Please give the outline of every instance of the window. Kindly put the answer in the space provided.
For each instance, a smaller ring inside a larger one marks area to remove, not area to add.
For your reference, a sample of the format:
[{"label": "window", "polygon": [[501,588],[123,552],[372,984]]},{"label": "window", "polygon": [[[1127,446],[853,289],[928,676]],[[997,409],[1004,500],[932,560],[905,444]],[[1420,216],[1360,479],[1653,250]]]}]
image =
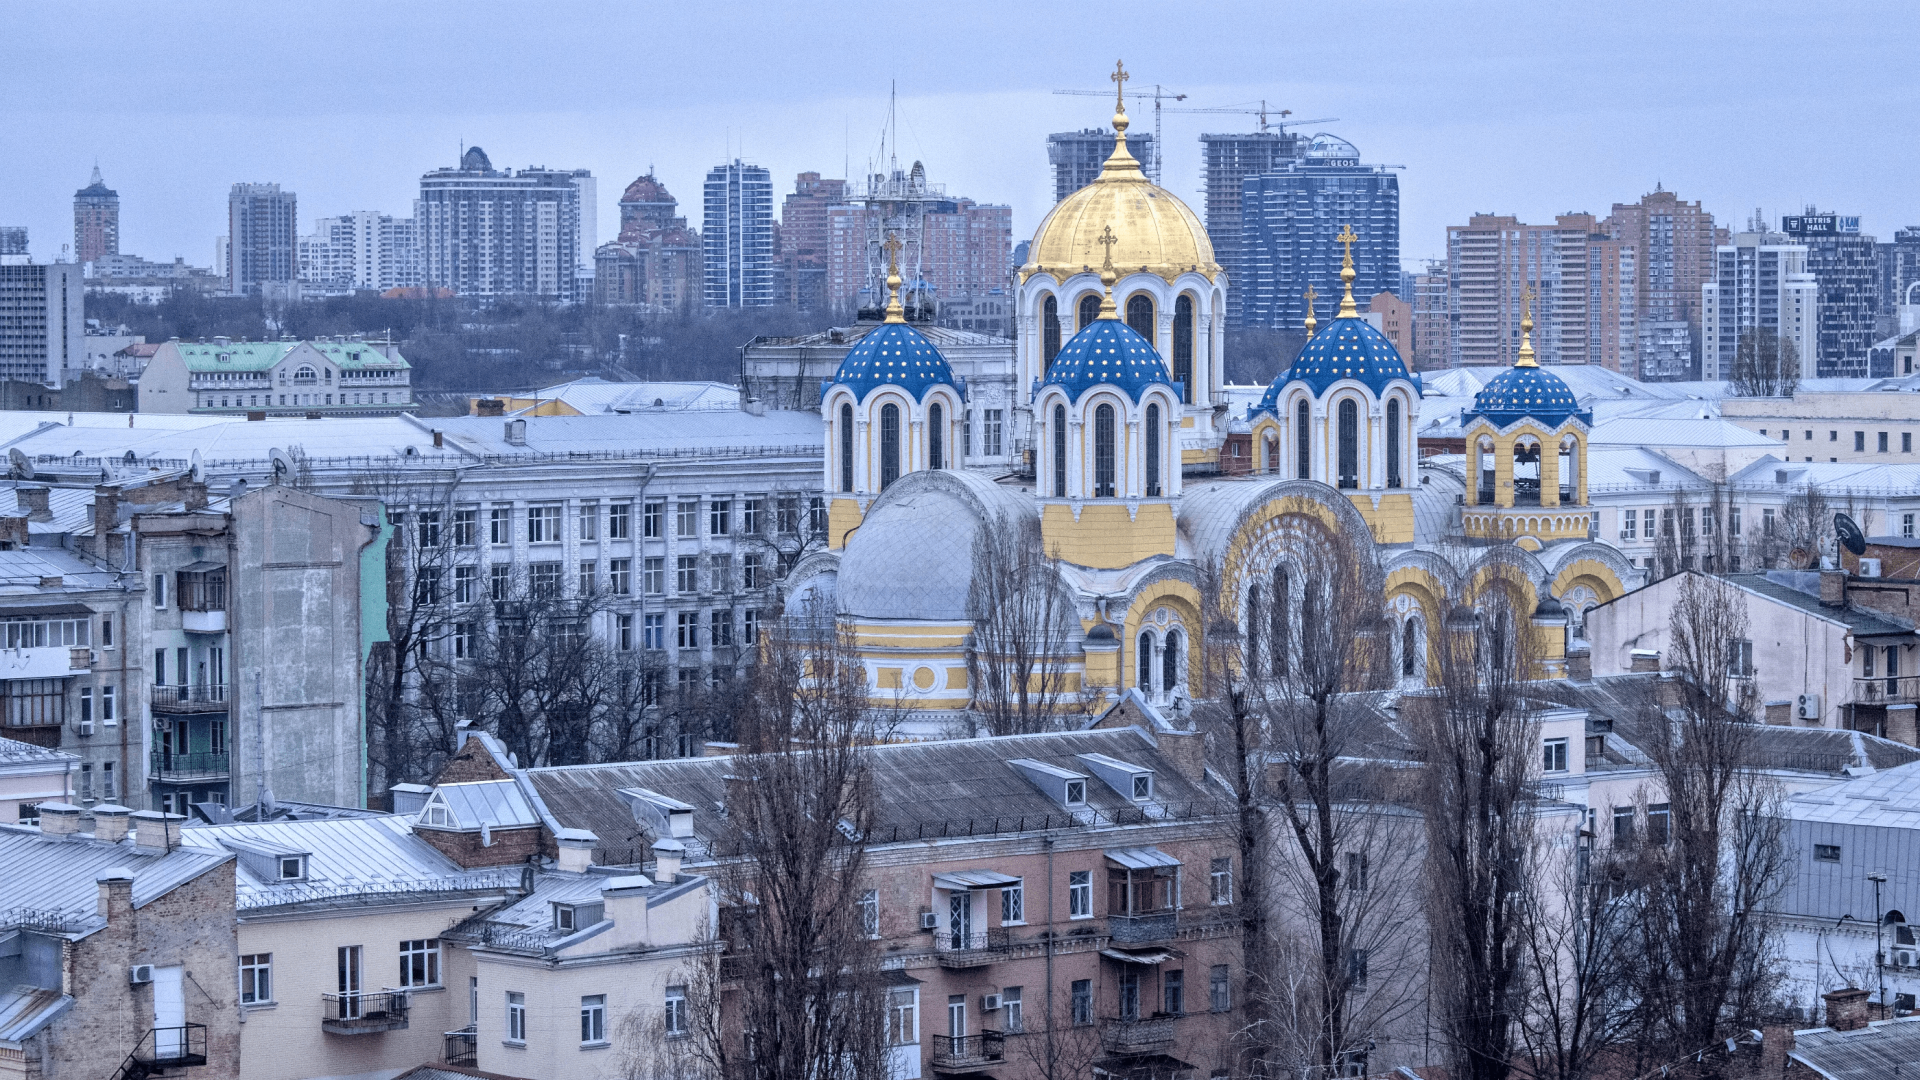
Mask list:
[{"label": "window", "polygon": [[305,877],[304,858],[297,856],[279,857],[277,871],[279,880],[299,880]]},{"label": "window", "polygon": [[1886,432],[1877,432],[1877,451],[1882,454],[1889,452],[1889,434]]},{"label": "window", "polygon": [[1402,486],[1400,467],[1400,405],[1397,399],[1388,401],[1386,412],[1386,444],[1387,488],[1398,488]]},{"label": "window", "polygon": [[859,919],[863,934],[869,938],[878,938],[880,934],[880,926],[878,892],[874,889],[868,889],[863,892],[857,903]]},{"label": "window", "polygon": [[595,593],[596,563],[592,560],[583,560],[578,563],[577,586],[577,595],[583,596],[591,596]]},{"label": "window", "polygon": [[634,648],[633,633],[634,624],[632,614],[617,614],[614,619],[615,638],[618,651],[630,651]]},{"label": "window", "polygon": [[1347,974],[1350,988],[1363,993],[1367,988],[1367,972],[1368,950],[1361,948],[1351,948],[1349,952]]},{"label": "window", "polygon": [[1150,799],[1152,790],[1152,774],[1138,774],[1133,776],[1131,785],[1132,797],[1135,801],[1140,801]]},{"label": "window", "polygon": [[272,1002],[271,953],[243,954],[239,958],[240,1002],[244,1004],[259,1004]]},{"label": "window", "polygon": [[1090,293],[1082,296],[1078,302],[1077,309],[1078,318],[1077,329],[1084,329],[1097,319],[1102,297],[1096,293]]},{"label": "window", "polygon": [[1092,985],[1089,979],[1073,980],[1070,990],[1071,1023],[1075,1026],[1086,1026],[1092,1024]]},{"label": "window", "polygon": [[436,548],[442,544],[442,524],[440,511],[421,511],[416,520],[416,538],[420,548]]},{"label": "window", "polygon": [[669,1037],[684,1037],[689,1034],[687,1004],[687,987],[683,985],[671,985],[666,988],[664,1016],[665,1034]]},{"label": "window", "polygon": [[765,526],[764,500],[760,498],[743,499],[741,521],[742,531],[749,536],[760,536]]},{"label": "window", "polygon": [[1077,779],[1065,781],[1063,793],[1065,805],[1072,806],[1084,805],[1086,801],[1086,786],[1084,780]]},{"label": "window", "polygon": [[453,599],[456,604],[468,604],[474,601],[475,566],[456,566],[453,571]]},{"label": "window", "polygon": [[717,497],[709,502],[709,534],[713,536],[725,536],[730,534],[732,514],[732,499]]},{"label": "window", "polygon": [[1751,677],[1754,673],[1753,660],[1753,645],[1750,639],[1733,639],[1727,641],[1728,661],[1728,675],[1739,678]]},{"label": "window", "polygon": [[79,697],[79,714],[78,718],[81,724],[90,727],[93,721],[93,689],[89,687],[81,687]]},{"label": "window", "polygon": [[808,496],[808,525],[810,534],[814,536],[824,536],[826,532],[827,516],[824,497],[819,496]]},{"label": "window", "polygon": [[1543,771],[1551,773],[1568,771],[1569,765],[1568,754],[1569,750],[1567,738],[1544,740]]},{"label": "window", "polygon": [[459,622],[454,625],[453,641],[455,659],[466,659],[476,656],[475,649],[476,624],[472,622]]},{"label": "window", "polygon": [[493,601],[498,602],[507,600],[511,593],[511,565],[497,562],[489,567],[489,598]]},{"label": "window", "polygon": [[715,609],[710,614],[709,625],[710,629],[709,642],[716,647],[730,647],[733,643],[733,622],[731,609]]},{"label": "window", "polygon": [[890,1045],[911,1045],[917,1043],[917,993],[911,989],[889,990],[887,998],[887,1040]]},{"label": "window", "polygon": [[1072,871],[1069,875],[1069,917],[1075,919],[1092,917],[1092,894],[1091,871]]},{"label": "window", "polygon": [[1231,1008],[1231,992],[1229,968],[1227,965],[1213,965],[1210,970],[1209,987],[1209,1006],[1212,1012],[1228,1012]]},{"label": "window", "polygon": [[718,593],[732,592],[732,554],[716,554],[709,557],[709,577],[710,591]]},{"label": "window", "polygon": [[648,557],[643,560],[643,585],[646,595],[661,595],[664,591],[664,557]]},{"label": "window", "polygon": [[436,987],[441,984],[439,939],[404,940],[400,944],[400,987]]},{"label": "window", "polygon": [[1194,305],[1192,296],[1183,294],[1176,298],[1172,331],[1173,379],[1180,387],[1180,393],[1183,403],[1192,404],[1195,400],[1195,393],[1193,373],[1194,343]]},{"label": "window", "polygon": [[993,457],[1001,456],[1003,443],[1004,409],[985,409],[982,413],[982,452],[984,456]]},{"label": "window", "polygon": [[615,595],[630,595],[632,587],[631,576],[631,559],[622,558],[609,560],[609,589]]},{"label": "window", "polygon": [[699,613],[692,611],[677,612],[676,628],[677,626],[676,647],[682,649],[698,648]]},{"label": "window", "polygon": [[929,407],[927,424],[929,441],[928,446],[928,465],[930,469],[938,470],[944,468],[944,410],[942,405],[936,402]]},{"label": "window", "polygon": [[496,546],[510,545],[512,541],[512,507],[495,507],[490,509],[489,520],[489,543]]},{"label": "window", "polygon": [[1771,508],[1763,508],[1762,532],[1763,536],[1773,536],[1775,532],[1775,510]]},{"label": "window", "polygon": [[1813,857],[1816,861],[1831,862],[1839,862],[1841,857],[1841,847],[1837,845],[1815,844]]},{"label": "window", "polygon": [[643,615],[643,648],[650,650],[660,650],[665,648],[664,639],[664,622],[665,616],[662,612]]},{"label": "window", "polygon": [[453,518],[452,535],[453,542],[456,546],[469,547],[475,544],[477,520],[477,511],[473,509],[454,510]]},{"label": "window", "polygon": [[1109,498],[1115,496],[1116,464],[1115,410],[1111,404],[1102,404],[1096,407],[1094,417],[1094,487],[1093,496],[1097,498]]},{"label": "window", "polygon": [[524,992],[506,992],[506,1042],[524,1045],[526,1039],[526,1006]]},{"label": "window", "polygon": [[676,503],[676,536],[683,538],[695,538],[698,534],[698,518],[699,504],[698,500],[681,500]]},{"label": "window", "polygon": [[1631,842],[1634,837],[1634,828],[1635,810],[1631,807],[1615,808],[1613,812],[1613,842],[1622,844]]},{"label": "window", "polygon": [[1865,452],[1865,432],[1856,430],[1853,434],[1853,448],[1855,452]]},{"label": "window", "polygon": [[560,597],[561,564],[557,562],[535,562],[528,565],[529,574],[528,578],[530,595],[535,599],[551,599]]},{"label": "window", "polygon": [[1360,852],[1347,852],[1345,875],[1348,889],[1353,892],[1362,893],[1367,892],[1369,862],[1367,854]]},{"label": "window", "polygon": [[113,619],[109,616],[101,619],[101,635],[100,640],[103,648],[110,648],[114,647],[113,634]]},{"label": "window", "polygon": [[1137,685],[1143,691],[1151,691],[1153,687],[1153,636],[1151,632],[1142,632],[1137,641]]},{"label": "window", "polygon": [[1001,900],[1001,921],[1003,925],[1024,924],[1024,881],[1000,889]]},{"label": "window", "polygon": [[84,762],[81,767],[80,791],[82,800],[90,802],[94,797],[93,764]]},{"label": "window", "polygon": [[102,763],[102,793],[104,798],[112,802],[117,796],[114,768],[114,763],[110,761]]},{"label": "window", "polygon": [[1128,298],[1126,305],[1126,320],[1130,328],[1150,343],[1156,341],[1153,304],[1152,298],[1144,294],[1136,294]]},{"label": "window", "polygon": [[776,530],[782,534],[796,534],[799,530],[799,501],[797,495],[780,495],[776,501]]},{"label": "window", "polygon": [[1163,1001],[1163,1010],[1166,1014],[1174,1016],[1183,1015],[1185,1011],[1184,990],[1184,972],[1180,970],[1172,970],[1164,973],[1162,977]]},{"label": "window", "polygon": [[1737,539],[1741,534],[1743,526],[1742,508],[1738,506],[1731,506],[1729,512],[1728,537]]},{"label": "window", "polygon": [[1160,469],[1160,450],[1161,436],[1160,409],[1158,405],[1149,405],[1146,410],[1145,431],[1146,475],[1146,496],[1151,497],[1161,496]]},{"label": "window", "polygon": [[676,556],[676,590],[682,595],[688,595],[697,592],[698,560],[697,556]]},{"label": "window", "polygon": [[153,607],[157,609],[164,609],[166,605],[166,592],[167,576],[163,574],[153,574],[152,579],[152,586],[151,590]]},{"label": "window", "polygon": [[1915,525],[1916,515],[1911,512],[1902,514],[1901,535],[1904,538],[1911,538],[1915,537]]},{"label": "window", "polygon": [[100,702],[101,718],[102,726],[111,728],[117,725],[116,698],[114,686],[109,685],[101,688]]},{"label": "window", "polygon": [[1295,423],[1296,476],[1300,479],[1310,479],[1310,414],[1308,401],[1303,398],[1297,404]]},{"label": "window", "polygon": [[1003,987],[1001,993],[1004,1030],[1009,1033],[1019,1033],[1024,1031],[1023,1016],[1023,987],[1019,986]]},{"label": "window", "polygon": [[973,415],[973,410],[967,408],[963,413],[961,427],[963,460],[974,456]]},{"label": "window", "polygon": [[55,726],[65,724],[65,679],[12,679],[0,684],[0,703],[4,703],[4,724],[11,726]]},{"label": "window", "polygon": [[882,406],[880,417],[880,488],[883,492],[901,474],[900,415],[898,404],[889,403]]},{"label": "window", "polygon": [[580,1020],[581,1042],[583,1046],[606,1045],[606,995],[590,995],[581,997]]},{"label": "window", "polygon": [[852,492],[854,487],[854,430],[853,409],[851,404],[843,404],[840,409],[839,434],[840,460],[840,491],[845,492]]},{"label": "window", "polygon": [[1042,310],[1042,337],[1043,373],[1048,370],[1060,350],[1062,343],[1062,331],[1059,315],[1057,297],[1048,294],[1043,303]]},{"label": "window", "polygon": [[1352,489],[1358,487],[1358,427],[1357,404],[1351,397],[1340,401],[1337,412],[1338,434],[1338,487]]},{"label": "window", "polygon": [[745,552],[742,556],[741,588],[748,591],[759,589],[763,586],[762,574],[763,556],[762,552]]},{"label": "window", "polygon": [[1053,411],[1052,436],[1053,494],[1055,498],[1065,498],[1067,494],[1067,448],[1066,411],[1064,406],[1056,405]]},{"label": "window", "polygon": [[1649,804],[1647,812],[1647,839],[1649,843],[1663,846],[1669,842],[1671,813],[1669,803]]},{"label": "window", "polygon": [[1233,904],[1233,861],[1231,857],[1210,859],[1210,903],[1223,906]]},{"label": "window", "polygon": [[[643,538],[650,539],[662,538],[664,534],[664,523],[665,505],[664,501],[648,501],[643,504]],[[622,519],[623,534],[627,507],[617,504],[614,508],[614,516]]]}]

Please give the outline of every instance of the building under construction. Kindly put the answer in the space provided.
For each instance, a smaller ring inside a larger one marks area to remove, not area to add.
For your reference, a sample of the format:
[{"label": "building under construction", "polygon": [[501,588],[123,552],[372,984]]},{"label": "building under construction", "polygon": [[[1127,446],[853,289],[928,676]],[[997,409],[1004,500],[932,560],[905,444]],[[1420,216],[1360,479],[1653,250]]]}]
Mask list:
[{"label": "building under construction", "polygon": [[[1089,128],[1073,132],[1054,133],[1047,137],[1048,158],[1054,174],[1056,204],[1090,183],[1100,174],[1106,160],[1113,153],[1115,134],[1107,128]],[[1140,132],[1127,135],[1128,150],[1141,164],[1142,169],[1150,178],[1158,175],[1157,147],[1152,133]]]},{"label": "building under construction", "polygon": [[1228,315],[1232,325],[1239,325],[1240,285],[1245,276],[1241,248],[1243,182],[1247,177],[1275,174],[1303,156],[1306,138],[1287,131],[1201,135],[1205,200],[1205,222],[1217,261],[1228,273]]}]

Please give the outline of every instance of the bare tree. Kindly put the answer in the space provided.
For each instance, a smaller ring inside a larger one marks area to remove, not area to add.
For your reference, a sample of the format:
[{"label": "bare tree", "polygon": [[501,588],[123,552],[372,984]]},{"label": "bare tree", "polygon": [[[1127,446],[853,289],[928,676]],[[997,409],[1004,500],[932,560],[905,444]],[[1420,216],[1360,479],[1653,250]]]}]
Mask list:
[{"label": "bare tree", "polygon": [[1534,1080],[1585,1080],[1602,1074],[1634,1027],[1631,988],[1644,942],[1641,928],[1645,899],[1645,867],[1632,850],[1595,844],[1596,838],[1575,824],[1573,843],[1553,852],[1558,856],[1537,869],[1535,887],[1526,892],[1522,922],[1524,967],[1528,990],[1518,1030],[1525,1054],[1528,1076]]},{"label": "bare tree", "polygon": [[968,606],[971,629],[966,657],[974,707],[990,735],[1025,734],[1057,728],[1066,716],[1086,712],[1080,694],[1068,687],[1063,656],[1074,621],[1073,603],[1061,585],[1058,560],[1044,551],[1038,519],[1001,516],[982,523],[974,538]]},{"label": "bare tree", "polygon": [[1775,331],[1769,328],[1760,327],[1743,330],[1738,341],[1729,380],[1734,393],[1739,396],[1786,397],[1793,395],[1800,374],[1797,362]]},{"label": "bare tree", "polygon": [[1755,1026],[1770,1006],[1777,976],[1772,961],[1772,934],[1761,913],[1783,885],[1789,864],[1783,840],[1778,786],[1757,767],[1755,711],[1758,697],[1746,670],[1748,619],[1744,595],[1728,581],[1688,574],[1670,615],[1669,677],[1661,685],[1673,700],[1650,697],[1644,710],[1648,747],[1668,799],[1667,836],[1648,835],[1646,849],[1652,867],[1646,902],[1647,962],[1636,987],[1645,1019],[1645,1046],[1671,1059],[1719,1041],[1729,1031]]},{"label": "bare tree", "polygon": [[[723,999],[727,988],[722,976],[720,956],[705,951],[690,958],[675,970],[667,985],[680,991],[685,1011],[670,1017],[663,1005],[639,1005],[619,1018],[613,1029],[618,1056],[610,1074],[620,1080],[725,1080],[733,1063],[724,1026]],[[695,937],[703,940],[708,936],[703,932]]]},{"label": "bare tree", "polygon": [[1089,1015],[1084,1022],[1077,1022],[1065,1008],[1041,1016],[1043,1027],[1036,1029],[1027,1023],[1025,1033],[1007,1033],[1017,1049],[1018,1057],[1028,1065],[1031,1074],[1043,1080],[1083,1080],[1093,1074],[1094,1065],[1106,1055],[1097,1026]]},{"label": "bare tree", "polygon": [[1451,612],[1431,651],[1438,664],[1438,693],[1409,701],[1425,767],[1428,904],[1434,955],[1433,992],[1439,1030],[1449,1049],[1450,1075],[1461,1080],[1502,1080],[1512,1069],[1518,1020],[1524,1015],[1526,914],[1533,877],[1536,723],[1526,684],[1536,675],[1542,650],[1516,577],[1495,556],[1480,566],[1481,587],[1470,603]]},{"label": "bare tree", "polygon": [[1817,485],[1809,482],[1804,490],[1789,498],[1781,511],[1779,525],[1784,556],[1796,567],[1816,566],[1822,552],[1829,550],[1833,539],[1832,510],[1827,494]]}]

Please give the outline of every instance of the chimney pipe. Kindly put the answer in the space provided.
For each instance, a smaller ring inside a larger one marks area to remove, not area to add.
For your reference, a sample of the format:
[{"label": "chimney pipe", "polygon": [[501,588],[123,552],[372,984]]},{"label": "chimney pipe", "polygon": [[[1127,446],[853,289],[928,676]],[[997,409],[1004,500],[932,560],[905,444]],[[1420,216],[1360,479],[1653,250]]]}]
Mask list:
[{"label": "chimney pipe", "polygon": [[555,837],[558,853],[556,864],[559,871],[569,873],[585,873],[592,864],[593,851],[598,842],[597,835],[587,830],[572,828],[563,828],[556,832]]},{"label": "chimney pipe", "polygon": [[103,804],[94,807],[94,835],[97,840],[113,843],[119,843],[127,836],[129,827],[129,815],[133,812],[128,807],[111,804]]},{"label": "chimney pipe", "polygon": [[652,851],[657,861],[652,876],[656,884],[671,885],[676,881],[684,855],[685,847],[679,841],[663,837],[652,845]]},{"label": "chimney pipe", "polygon": [[1819,601],[1822,606],[1833,607],[1845,607],[1847,600],[1847,573],[1843,570],[1821,570],[1819,580]]},{"label": "chimney pipe", "polygon": [[63,802],[40,803],[38,810],[40,817],[40,829],[43,834],[51,836],[70,836],[79,833],[81,808],[76,805]]},{"label": "chimney pipe", "polygon": [[97,914],[112,923],[117,915],[123,916],[132,909],[133,872],[125,866],[113,866],[105,869],[96,880],[98,888],[97,901]]},{"label": "chimney pipe", "polygon": [[145,852],[163,854],[179,848],[181,844],[181,829],[185,819],[184,815],[169,814],[158,811],[135,811],[130,816],[134,824],[135,846]]},{"label": "chimney pipe", "polygon": [[1835,1032],[1844,1032],[1856,1030],[1866,1027],[1868,1023],[1868,990],[1849,987],[1828,992],[1822,995],[1827,1007],[1827,1026]]}]

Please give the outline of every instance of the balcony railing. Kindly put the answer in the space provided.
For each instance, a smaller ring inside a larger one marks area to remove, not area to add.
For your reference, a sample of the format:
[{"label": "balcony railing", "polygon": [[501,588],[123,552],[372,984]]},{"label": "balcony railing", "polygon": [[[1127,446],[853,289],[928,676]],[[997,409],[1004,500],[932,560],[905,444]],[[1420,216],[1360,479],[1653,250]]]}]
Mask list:
[{"label": "balcony railing", "polygon": [[1178,1017],[1170,1015],[1159,1015],[1144,1019],[1115,1018],[1103,1020],[1101,1034],[1103,1047],[1111,1054],[1148,1054],[1160,1052],[1170,1047],[1174,1041],[1174,1025]]},{"label": "balcony railing", "polygon": [[937,932],[935,936],[936,955],[942,966],[948,968],[963,968],[981,966],[1003,958],[1011,952],[1011,932],[1005,929],[994,929],[961,935],[946,931]]},{"label": "balcony railing", "polygon": [[472,1024],[465,1028],[444,1033],[444,1046],[443,1059],[445,1064],[453,1066],[475,1067],[477,1056],[477,1030]]},{"label": "balcony railing", "polygon": [[933,1048],[932,1065],[936,1070],[969,1070],[1005,1060],[1004,1033],[997,1031],[983,1031],[976,1035],[955,1037],[936,1035],[932,1037]]},{"label": "balcony railing", "polygon": [[1891,676],[1854,680],[1854,700],[1861,703],[1895,703],[1920,702],[1920,675],[1908,676]]},{"label": "balcony railing", "polygon": [[383,990],[376,992],[360,992],[322,995],[324,1007],[322,1022],[323,1031],[350,1035],[408,1028],[409,993],[402,990]]},{"label": "balcony railing", "polygon": [[226,712],[228,707],[228,687],[223,684],[187,685],[156,685],[149,688],[150,700],[153,711],[171,713]]},{"label": "balcony railing", "polygon": [[1165,911],[1130,915],[1122,914],[1110,915],[1108,920],[1109,934],[1113,942],[1120,944],[1149,944],[1171,940],[1175,937],[1177,926],[1177,912],[1170,910]]},{"label": "balcony railing", "polygon": [[230,772],[229,754],[225,752],[187,753],[175,753],[163,749],[151,751],[149,777],[165,781],[208,779],[228,776]]},{"label": "balcony railing", "polygon": [[125,1060],[114,1076],[114,1080],[144,1080],[148,1077],[164,1075],[171,1069],[201,1066],[207,1064],[207,1029],[205,1025],[188,1023],[177,1026],[150,1029]]}]

